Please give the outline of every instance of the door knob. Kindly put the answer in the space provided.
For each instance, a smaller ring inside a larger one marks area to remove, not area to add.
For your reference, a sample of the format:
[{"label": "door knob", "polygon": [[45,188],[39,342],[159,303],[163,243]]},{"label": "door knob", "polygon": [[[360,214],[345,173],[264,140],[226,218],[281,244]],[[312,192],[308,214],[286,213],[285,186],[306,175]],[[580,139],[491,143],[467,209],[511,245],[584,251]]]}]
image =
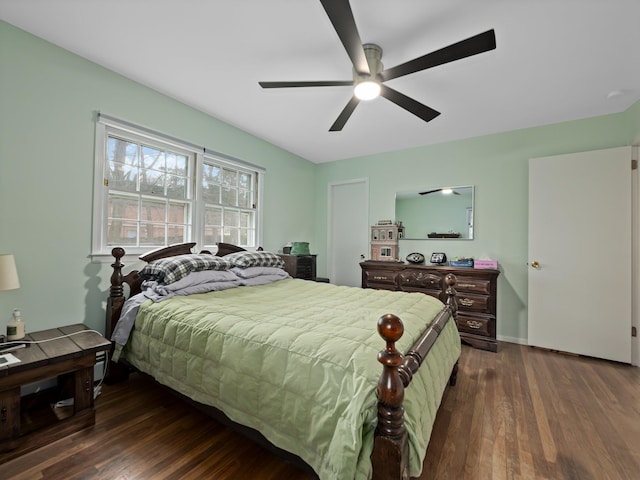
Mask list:
[{"label": "door knob", "polygon": [[539,262],[534,260],[530,263],[531,267],[536,269],[540,269],[540,265]]}]

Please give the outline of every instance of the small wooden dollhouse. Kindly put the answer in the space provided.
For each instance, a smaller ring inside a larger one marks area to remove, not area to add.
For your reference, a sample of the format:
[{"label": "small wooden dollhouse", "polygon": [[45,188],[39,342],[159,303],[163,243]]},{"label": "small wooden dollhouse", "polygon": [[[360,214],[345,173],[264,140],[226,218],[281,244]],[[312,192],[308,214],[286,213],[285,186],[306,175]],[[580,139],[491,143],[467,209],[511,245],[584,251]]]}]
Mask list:
[{"label": "small wooden dollhouse", "polygon": [[404,227],[400,224],[395,224],[383,221],[371,227],[370,243],[371,247],[371,260],[393,261],[397,261],[399,257],[399,244],[398,240],[404,236]]}]

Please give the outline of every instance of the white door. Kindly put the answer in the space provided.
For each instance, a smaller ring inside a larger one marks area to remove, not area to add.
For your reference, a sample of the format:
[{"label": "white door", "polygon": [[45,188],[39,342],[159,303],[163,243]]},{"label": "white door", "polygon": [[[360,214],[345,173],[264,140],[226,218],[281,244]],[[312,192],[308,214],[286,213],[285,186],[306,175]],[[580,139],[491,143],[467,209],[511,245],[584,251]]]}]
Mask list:
[{"label": "white door", "polygon": [[332,284],[347,286],[361,286],[361,270],[359,264],[362,260],[361,255],[367,258],[369,229],[368,206],[368,198],[369,192],[368,179],[359,179],[351,181],[329,184],[328,226],[329,224],[327,256],[328,262],[328,274]]},{"label": "white door", "polygon": [[631,363],[631,259],[632,223],[631,218],[632,192],[631,147],[621,147],[612,149],[533,159],[529,161],[529,251],[528,284],[528,340],[530,345],[595,357]]}]

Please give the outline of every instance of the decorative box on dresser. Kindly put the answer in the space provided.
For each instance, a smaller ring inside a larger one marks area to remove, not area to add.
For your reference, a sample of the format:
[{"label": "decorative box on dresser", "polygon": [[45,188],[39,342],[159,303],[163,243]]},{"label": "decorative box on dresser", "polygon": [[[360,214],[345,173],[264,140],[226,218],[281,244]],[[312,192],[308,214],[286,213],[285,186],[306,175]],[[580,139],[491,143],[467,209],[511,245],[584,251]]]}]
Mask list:
[{"label": "decorative box on dresser", "polygon": [[445,301],[445,288],[444,277],[451,272],[456,276],[457,282],[455,286],[457,292],[458,314],[456,319],[459,332],[463,341],[477,348],[497,352],[496,327],[497,281],[500,271],[493,269],[479,269],[443,266],[414,265],[397,262],[366,261],[359,264],[362,270],[362,288],[369,288],[424,293]]}]

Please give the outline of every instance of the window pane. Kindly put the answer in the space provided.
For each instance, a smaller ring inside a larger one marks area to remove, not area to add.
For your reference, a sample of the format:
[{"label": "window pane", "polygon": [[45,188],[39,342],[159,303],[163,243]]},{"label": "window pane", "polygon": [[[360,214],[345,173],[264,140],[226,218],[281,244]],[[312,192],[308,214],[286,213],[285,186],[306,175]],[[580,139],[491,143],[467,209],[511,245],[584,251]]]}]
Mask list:
[{"label": "window pane", "polygon": [[239,232],[237,228],[225,228],[224,230],[224,234],[223,241],[227,243],[237,244],[241,243],[239,241]]},{"label": "window pane", "polygon": [[218,207],[208,207],[205,213],[205,225],[208,226],[214,225],[217,226],[222,226],[222,208]]},{"label": "window pane", "polygon": [[165,152],[167,172],[175,175],[182,176],[187,176],[187,157],[183,155],[179,155],[174,153],[169,152]]},{"label": "window pane", "polygon": [[187,191],[187,179],[183,177],[171,175],[166,175],[167,185],[167,196],[171,198],[182,199],[188,198]]},{"label": "window pane", "polygon": [[239,231],[240,235],[240,239],[239,241],[240,245],[246,245],[250,244],[247,230],[241,230]]},{"label": "window pane", "polygon": [[253,213],[247,212],[240,212],[240,226],[244,228],[254,227],[253,226]]},{"label": "window pane", "polygon": [[107,223],[107,246],[133,245],[137,245],[137,224],[117,219],[109,219]]},{"label": "window pane", "polygon": [[142,167],[147,169],[151,169],[163,172],[166,171],[166,165],[165,156],[164,152],[147,146],[142,146]]},{"label": "window pane", "polygon": [[165,176],[163,173],[152,170],[147,170],[141,169],[140,188],[140,193],[147,194],[154,194],[160,196],[164,196],[165,192],[164,188],[165,180]]},{"label": "window pane", "polygon": [[177,243],[181,243],[187,241],[187,228],[183,225],[168,225],[168,231],[167,244]]},{"label": "window pane", "polygon": [[237,190],[226,187],[222,188],[222,205],[233,206],[237,206]]},{"label": "window pane", "polygon": [[108,218],[113,219],[127,219],[137,221],[138,217],[138,202],[137,198],[123,197],[114,195],[109,198],[108,207]]},{"label": "window pane", "polygon": [[240,172],[239,175],[239,187],[243,189],[252,189],[252,176],[249,174],[244,172]]},{"label": "window pane", "polygon": [[208,163],[203,164],[203,182],[221,183],[221,168],[215,165]]},{"label": "window pane", "polygon": [[221,227],[205,227],[204,234],[204,239],[205,245],[214,245],[222,240],[221,235]]},{"label": "window pane", "polygon": [[203,198],[205,203],[209,203],[220,204],[220,198],[221,186],[213,184],[209,184],[204,186],[203,191]]},{"label": "window pane", "polygon": [[157,201],[146,199],[141,200],[140,219],[143,221],[160,222],[164,223],[166,218],[166,203],[163,201]]},{"label": "window pane", "polygon": [[109,162],[108,167],[109,169],[107,178],[111,189],[129,192],[137,192],[138,171],[137,167],[133,167],[119,163]]},{"label": "window pane", "polygon": [[230,210],[226,209],[228,210],[224,210],[224,214],[223,219],[225,227],[236,227],[240,225],[240,216],[238,211]]},{"label": "window pane", "polygon": [[225,168],[226,169],[223,169],[222,179],[222,183],[226,186],[231,187],[237,187],[238,183],[238,172],[234,170],[230,170]]},{"label": "window pane", "polygon": [[238,205],[239,207],[248,208],[252,208],[252,197],[251,192],[242,190],[240,190],[238,195]]},{"label": "window pane", "polygon": [[140,222],[140,245],[152,246],[161,245],[165,245],[165,224],[144,222]]},{"label": "window pane", "polygon": [[187,224],[189,209],[187,204],[171,203],[168,208],[169,209],[167,221],[171,223],[182,224]]},{"label": "window pane", "polygon": [[138,145],[115,137],[109,137],[107,144],[107,160],[129,165],[130,166],[139,166]]}]

